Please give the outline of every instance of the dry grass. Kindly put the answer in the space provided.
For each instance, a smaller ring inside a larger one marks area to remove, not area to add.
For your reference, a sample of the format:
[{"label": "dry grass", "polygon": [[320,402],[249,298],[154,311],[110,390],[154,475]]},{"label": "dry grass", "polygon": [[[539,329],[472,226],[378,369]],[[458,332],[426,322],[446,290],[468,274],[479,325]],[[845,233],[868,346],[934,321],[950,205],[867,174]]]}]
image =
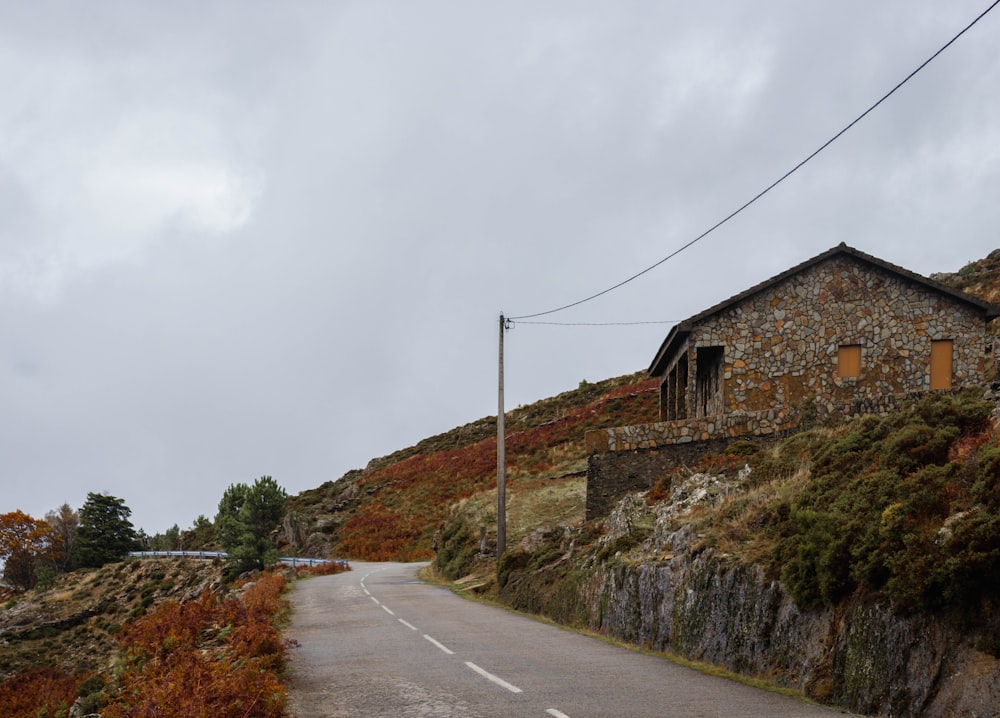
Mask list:
[{"label": "dry grass", "polygon": [[[771,554],[774,548],[761,530],[764,523],[774,518],[770,515],[775,505],[792,503],[810,481],[810,462],[803,457],[790,475],[776,476],[759,476],[751,479],[747,489],[726,495],[716,506],[703,505],[696,508],[689,516],[689,520],[704,542],[724,554],[737,555],[750,562],[759,562]],[[772,449],[765,455],[763,465],[780,464],[782,447],[778,446]],[[821,430],[824,435],[833,436],[835,430]]]},{"label": "dry grass", "polygon": [[555,526],[575,525],[584,521],[586,500],[586,478],[567,478],[564,479],[524,481],[518,482],[508,493],[507,501],[508,517],[508,536],[515,541],[519,540],[542,525]]},{"label": "dry grass", "polygon": [[[555,527],[580,524],[584,520],[586,496],[586,478],[571,477],[561,479],[543,480],[539,479],[518,481],[508,484],[507,497],[507,532],[508,546],[515,545],[541,526]],[[455,510],[467,525],[486,528],[490,539],[495,541],[497,491],[493,489],[477,494],[458,503]]]}]

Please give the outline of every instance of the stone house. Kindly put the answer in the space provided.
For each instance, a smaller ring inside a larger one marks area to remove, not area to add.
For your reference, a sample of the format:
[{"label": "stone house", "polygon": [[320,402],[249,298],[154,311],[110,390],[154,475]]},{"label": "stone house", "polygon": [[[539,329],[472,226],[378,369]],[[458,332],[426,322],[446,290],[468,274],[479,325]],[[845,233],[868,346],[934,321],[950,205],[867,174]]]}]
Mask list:
[{"label": "stone house", "polygon": [[853,406],[878,406],[886,397],[979,384],[992,377],[994,366],[992,341],[987,334],[987,322],[1000,315],[1000,308],[841,244],[678,324],[670,331],[649,367],[649,374],[660,379],[660,419],[667,421],[764,412],[774,420],[808,398],[830,413],[843,411]]},{"label": "stone house", "polygon": [[[899,399],[932,389],[949,389],[985,383],[994,377],[993,339],[986,329],[989,321],[1000,315],[1000,308],[842,244],[738,294],[672,327],[649,366],[650,375],[659,379],[659,423],[588,431],[586,442],[592,456],[590,477],[593,481],[598,452],[635,452],[703,441],[705,449],[738,436],[768,437],[793,427],[806,405],[821,415],[882,413],[893,408]],[[604,462],[611,481],[628,466],[625,483],[640,489],[646,480],[634,461],[609,457]],[[591,512],[591,480],[588,484],[588,516]],[[652,468],[663,462],[645,460]],[[690,444],[684,453],[697,449]]]}]

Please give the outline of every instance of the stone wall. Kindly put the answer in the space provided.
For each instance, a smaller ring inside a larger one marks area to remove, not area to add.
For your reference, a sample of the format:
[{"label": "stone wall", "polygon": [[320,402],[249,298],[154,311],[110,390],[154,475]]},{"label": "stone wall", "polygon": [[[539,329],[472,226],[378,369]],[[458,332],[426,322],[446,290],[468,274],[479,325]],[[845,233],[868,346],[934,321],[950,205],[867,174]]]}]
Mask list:
[{"label": "stone wall", "polygon": [[585,443],[588,453],[647,450],[718,439],[729,439],[746,436],[768,436],[794,427],[797,422],[797,414],[791,410],[777,411],[770,410],[761,412],[734,412],[724,415],[692,420],[683,420],[594,430],[586,432]]},{"label": "stone wall", "polygon": [[[588,458],[586,509],[586,519],[591,520],[605,516],[622,496],[628,492],[649,490],[662,477],[670,475],[678,468],[697,466],[703,457],[724,452],[733,439],[725,437],[660,446],[657,450],[625,450],[591,453]],[[768,436],[747,436],[743,439],[766,445],[772,444],[780,438],[782,434],[772,434]]]}]

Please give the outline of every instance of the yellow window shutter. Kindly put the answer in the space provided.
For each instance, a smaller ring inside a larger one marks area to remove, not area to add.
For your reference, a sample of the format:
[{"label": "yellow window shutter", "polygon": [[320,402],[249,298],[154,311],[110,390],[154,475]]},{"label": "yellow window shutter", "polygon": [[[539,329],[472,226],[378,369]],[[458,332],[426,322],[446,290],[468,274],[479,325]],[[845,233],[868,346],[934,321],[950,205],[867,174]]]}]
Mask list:
[{"label": "yellow window shutter", "polygon": [[861,345],[841,345],[838,351],[838,376],[842,378],[853,377],[858,377],[860,374],[861,362]]},{"label": "yellow window shutter", "polygon": [[930,373],[930,389],[950,389],[952,385],[953,365],[953,340],[948,340],[932,341],[931,350]]}]

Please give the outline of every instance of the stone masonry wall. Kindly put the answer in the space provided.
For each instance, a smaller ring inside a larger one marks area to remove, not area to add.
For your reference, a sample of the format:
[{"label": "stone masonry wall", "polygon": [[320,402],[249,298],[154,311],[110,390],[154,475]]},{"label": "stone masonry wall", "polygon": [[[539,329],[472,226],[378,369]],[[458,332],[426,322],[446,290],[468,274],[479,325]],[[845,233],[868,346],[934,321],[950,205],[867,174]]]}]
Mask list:
[{"label": "stone masonry wall", "polygon": [[[723,403],[726,411],[780,411],[808,397],[835,410],[835,405],[864,399],[929,390],[931,341],[945,339],[954,340],[953,379],[954,386],[982,383],[992,367],[992,358],[986,349],[985,322],[977,310],[945,295],[851,257],[838,255],[702,320],[692,330],[688,341],[696,354],[698,347],[724,346]],[[843,345],[861,345],[861,376],[842,378],[837,375],[838,348]]]},{"label": "stone masonry wall", "polygon": [[[692,467],[697,466],[703,457],[724,452],[732,438],[723,437],[663,446],[656,450],[608,451],[591,453],[588,458],[586,509],[586,519],[591,520],[607,515],[618,499],[628,492],[649,490],[661,478],[684,466]],[[773,434],[769,436],[748,436],[743,438],[756,443],[771,444],[778,439],[779,435]]]},{"label": "stone masonry wall", "polygon": [[691,420],[684,420],[592,430],[585,434],[585,445],[588,453],[613,451],[629,451],[653,449],[717,439],[729,439],[748,435],[759,436],[768,436],[793,427],[797,422],[796,413],[790,410],[785,411],[735,412],[720,416]]}]

